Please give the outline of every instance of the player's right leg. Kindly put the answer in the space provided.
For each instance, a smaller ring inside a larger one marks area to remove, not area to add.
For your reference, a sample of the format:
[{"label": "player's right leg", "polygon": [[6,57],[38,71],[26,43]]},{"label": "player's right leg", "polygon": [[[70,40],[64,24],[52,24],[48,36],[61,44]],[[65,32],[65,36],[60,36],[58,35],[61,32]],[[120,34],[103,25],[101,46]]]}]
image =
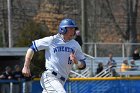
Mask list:
[{"label": "player's right leg", "polygon": [[60,80],[50,73],[43,73],[40,81],[41,85],[43,89],[42,93],[66,93],[65,88],[64,90],[63,84],[60,83]]}]

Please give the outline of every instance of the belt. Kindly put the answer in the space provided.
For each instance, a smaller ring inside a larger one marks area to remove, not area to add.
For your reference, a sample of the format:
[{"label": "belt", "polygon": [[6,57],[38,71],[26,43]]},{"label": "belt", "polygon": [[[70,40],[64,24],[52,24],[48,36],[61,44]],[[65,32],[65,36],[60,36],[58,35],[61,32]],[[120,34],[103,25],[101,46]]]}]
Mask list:
[{"label": "belt", "polygon": [[[54,71],[51,71],[51,72],[54,76],[58,76],[58,73]],[[67,80],[62,76],[60,76],[59,79],[63,81]],[[48,70],[47,68],[46,71]]]}]

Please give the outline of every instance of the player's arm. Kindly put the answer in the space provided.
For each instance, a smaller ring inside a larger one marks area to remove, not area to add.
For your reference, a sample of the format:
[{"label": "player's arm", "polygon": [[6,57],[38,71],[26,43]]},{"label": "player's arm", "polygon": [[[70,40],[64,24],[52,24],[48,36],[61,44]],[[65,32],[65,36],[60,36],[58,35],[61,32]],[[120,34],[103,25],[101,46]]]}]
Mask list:
[{"label": "player's arm", "polygon": [[30,69],[30,63],[33,57],[34,53],[33,49],[31,48],[30,47],[27,51],[25,58],[25,61],[24,66],[22,70],[23,75],[28,77],[31,76]]},{"label": "player's arm", "polygon": [[70,56],[71,61],[75,64],[77,65],[78,69],[80,69],[81,70],[86,68],[86,64],[84,60],[82,60],[78,61],[76,58],[74,53],[71,53]]}]

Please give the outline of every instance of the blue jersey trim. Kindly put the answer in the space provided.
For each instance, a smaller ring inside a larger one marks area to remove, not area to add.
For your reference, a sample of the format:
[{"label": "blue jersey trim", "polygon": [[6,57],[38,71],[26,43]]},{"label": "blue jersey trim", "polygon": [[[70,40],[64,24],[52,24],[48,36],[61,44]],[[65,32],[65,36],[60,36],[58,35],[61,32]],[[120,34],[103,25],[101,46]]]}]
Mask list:
[{"label": "blue jersey trim", "polygon": [[36,46],[35,42],[33,42],[33,48],[35,51],[39,51],[38,50]]},{"label": "blue jersey trim", "polygon": [[86,58],[85,58],[81,60],[79,60],[83,65],[83,67],[81,68],[78,69],[81,70],[82,70],[86,68],[86,61],[85,63]]},{"label": "blue jersey trim", "polygon": [[35,53],[36,51],[33,45],[29,47],[34,51]]}]

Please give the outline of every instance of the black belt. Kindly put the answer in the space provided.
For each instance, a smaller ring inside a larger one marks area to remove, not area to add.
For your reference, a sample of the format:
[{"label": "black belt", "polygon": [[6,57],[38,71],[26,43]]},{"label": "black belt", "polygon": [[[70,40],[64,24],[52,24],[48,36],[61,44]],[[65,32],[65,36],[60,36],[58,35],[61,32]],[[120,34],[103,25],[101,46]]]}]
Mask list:
[{"label": "black belt", "polygon": [[[53,71],[52,70],[52,74],[56,76],[58,75],[57,72]],[[60,80],[65,81],[66,79],[62,76],[61,75]],[[46,71],[48,70],[47,68]]]}]

